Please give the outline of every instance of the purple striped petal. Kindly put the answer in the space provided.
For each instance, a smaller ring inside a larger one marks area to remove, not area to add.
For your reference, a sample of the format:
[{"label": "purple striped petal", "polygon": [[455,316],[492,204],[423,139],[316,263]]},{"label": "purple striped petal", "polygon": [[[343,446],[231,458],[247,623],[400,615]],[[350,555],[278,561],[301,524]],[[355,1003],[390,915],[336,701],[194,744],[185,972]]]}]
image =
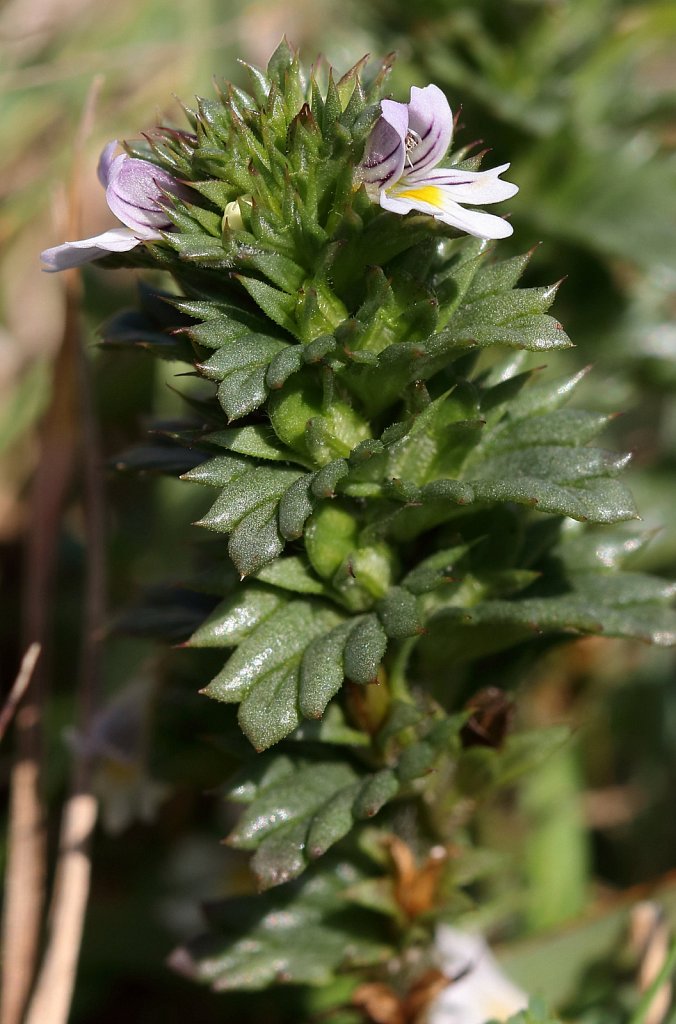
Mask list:
[{"label": "purple striped petal", "polygon": [[107,188],[110,174],[110,168],[115,158],[115,152],[118,146],[118,140],[113,140],[102,150],[97,167],[97,176],[104,189]]},{"label": "purple striped petal", "polygon": [[406,184],[420,188],[426,185],[443,186],[455,202],[481,205],[500,202],[513,197],[519,190],[517,185],[500,179],[499,175],[509,169],[511,164],[507,163],[485,171],[472,172],[451,168],[438,168],[429,170],[423,175],[406,175],[401,182],[402,188]]},{"label": "purple striped petal", "polygon": [[375,186],[379,189],[386,187],[399,179],[403,173],[406,154],[405,142],[408,129],[408,110],[407,105],[384,99],[381,104],[382,115],[374,127],[368,140],[361,166],[361,178],[368,185]]},{"label": "purple striped petal", "polygon": [[109,164],[106,200],[111,211],[140,237],[157,237],[157,229],[168,229],[172,225],[167,213],[168,202],[165,193],[181,196],[185,191],[171,174],[147,161],[129,157],[122,153]]},{"label": "purple striped petal", "polygon": [[383,119],[393,127],[399,136],[402,143],[406,142],[405,141],[409,126],[409,109],[407,104],[387,99],[381,100],[381,110]]},{"label": "purple striped petal", "polygon": [[445,155],[451,143],[453,132],[453,118],[449,104],[443,92],[436,86],[432,84],[424,88],[411,87],[411,99],[408,105],[408,129],[411,134],[408,138],[416,144],[410,147],[405,161],[407,176],[423,172],[435,166]]}]

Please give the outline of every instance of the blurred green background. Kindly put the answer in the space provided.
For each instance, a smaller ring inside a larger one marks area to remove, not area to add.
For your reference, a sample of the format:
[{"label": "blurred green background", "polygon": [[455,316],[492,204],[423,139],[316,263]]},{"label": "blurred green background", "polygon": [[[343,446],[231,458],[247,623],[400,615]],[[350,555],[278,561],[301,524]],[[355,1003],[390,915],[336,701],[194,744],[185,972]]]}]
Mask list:
[{"label": "blurred green background", "polygon": [[[38,457],[36,425],[49,400],[54,359],[63,331],[64,281],[39,270],[38,253],[64,239],[67,184],[72,173],[73,144],[92,79],[104,75],[92,130],[81,157],[80,206],[83,236],[93,235],[113,223],[94,173],[99,151],[112,138],[131,138],[157,124],[181,124],[180,98],[211,94],[213,77],[245,83],[237,58],[263,65],[285,32],[310,64],[321,52],[342,71],[368,52],[377,60],[396,50],[390,86],[396,99],[406,99],[411,85],[441,85],[460,114],[458,145],[484,139],[490,165],[512,161],[509,177],[522,189],[510,205],[515,232],[500,252],[522,252],[539,243],[526,283],[566,279],[554,309],[578,347],[548,360],[552,374],[594,363],[582,400],[588,407],[620,413],[606,444],[635,453],[630,476],[649,542],[634,554],[634,566],[667,576],[676,575],[676,72],[676,6],[671,2],[593,0],[429,0],[423,7],[403,0],[293,0],[285,3],[145,0],[104,5],[88,0],[10,0],[0,7],[0,198],[0,542],[3,554],[0,641],[8,686],[18,660],[18,606],[30,479]],[[208,655],[168,650],[147,637],[152,624],[138,621],[123,634],[112,628],[148,587],[186,579],[200,538],[185,525],[199,514],[201,500],[185,483],[122,476],[112,470],[107,479],[110,633],[106,648],[107,724],[129,754],[127,762],[103,757],[98,779],[105,825],[94,848],[94,883],[72,1024],[112,1024],[124,1013],[144,1022],[224,1019],[224,1002],[169,974],[163,960],[177,940],[199,929],[198,902],[244,885],[244,863],[218,844],[229,823],[216,789],[230,768],[226,742],[195,685],[209,673]],[[507,803],[486,809],[478,826],[482,841],[504,853],[504,868],[483,894],[506,937],[525,937],[556,959],[556,977],[547,979],[540,956],[509,954],[522,984],[549,992],[579,1017],[600,1022],[624,1019],[615,967],[606,969],[606,987],[581,982],[580,964],[618,943],[612,927],[600,939],[594,925],[631,885],[667,885],[676,864],[676,691],[672,653],[594,637],[551,652],[518,684],[522,715],[533,723],[571,722],[577,739]],[[147,412],[166,420],[183,412],[172,365],[97,349],[98,330],[111,312],[134,302],[135,282],[128,272],[106,273],[88,267],[83,311],[87,351],[92,363],[105,458],[113,460],[148,427]],[[49,717],[49,797],[55,809],[66,787],[73,665],[78,649],[85,549],[79,493],[74,486],[62,525],[54,653],[55,690]],[[175,640],[191,626],[190,612],[175,598]],[[2,750],[0,781],[7,783],[12,742]],[[566,924],[567,952],[554,945]]]}]

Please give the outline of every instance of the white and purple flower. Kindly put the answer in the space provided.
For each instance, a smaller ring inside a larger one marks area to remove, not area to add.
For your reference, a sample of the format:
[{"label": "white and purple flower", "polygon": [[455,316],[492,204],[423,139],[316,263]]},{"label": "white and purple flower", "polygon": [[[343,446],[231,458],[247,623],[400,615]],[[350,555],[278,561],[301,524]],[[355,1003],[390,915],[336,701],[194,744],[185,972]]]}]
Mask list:
[{"label": "white and purple flower", "polygon": [[441,967],[451,980],[429,1011],[428,1024],[484,1024],[488,1021],[503,1022],[528,1006],[529,996],[508,978],[502,970],[484,939],[481,935],[442,925],[437,930],[435,944]]},{"label": "white and purple flower", "polygon": [[112,229],[91,238],[67,242],[44,251],[41,255],[45,271],[54,272],[79,266],[116,252],[126,252],[147,241],[156,241],[162,238],[162,232],[173,227],[166,210],[169,204],[168,196],[186,196],[186,189],[171,174],[148,161],[130,157],[125,153],[114,156],[118,141],[112,141],[104,149],[99,160],[97,171],[99,180],[106,191],[106,200],[111,211],[126,226]]},{"label": "white and purple flower", "polygon": [[453,134],[453,116],[446,97],[438,87],[432,84],[422,88],[412,87],[409,104],[386,100],[381,101],[381,115],[369,138],[359,172],[369,197],[386,210],[403,215],[413,210],[424,213],[471,235],[495,239],[510,236],[513,230],[510,224],[501,217],[466,208],[460,204],[480,205],[501,202],[516,194],[518,186],[498,178],[511,165],[505,164],[487,171],[467,171],[437,166],[447,153]]}]

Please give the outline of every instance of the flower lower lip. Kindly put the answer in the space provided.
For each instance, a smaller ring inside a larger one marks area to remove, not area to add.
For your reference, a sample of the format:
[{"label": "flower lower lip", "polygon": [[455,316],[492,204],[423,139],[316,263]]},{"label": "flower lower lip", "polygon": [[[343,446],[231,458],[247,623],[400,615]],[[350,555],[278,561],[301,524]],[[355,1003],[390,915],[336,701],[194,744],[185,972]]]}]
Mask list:
[{"label": "flower lower lip", "polygon": [[442,190],[437,187],[428,185],[422,185],[417,188],[408,188],[404,190],[397,190],[393,193],[395,198],[402,198],[427,203],[433,206],[440,206],[440,200],[443,196]]}]

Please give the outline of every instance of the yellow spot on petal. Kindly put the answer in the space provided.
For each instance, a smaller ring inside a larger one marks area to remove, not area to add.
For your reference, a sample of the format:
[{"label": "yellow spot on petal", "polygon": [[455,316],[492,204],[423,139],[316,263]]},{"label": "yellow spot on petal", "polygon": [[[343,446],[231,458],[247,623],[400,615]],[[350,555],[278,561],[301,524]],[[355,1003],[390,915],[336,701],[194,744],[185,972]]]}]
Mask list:
[{"label": "yellow spot on petal", "polygon": [[415,202],[422,202],[439,208],[443,203],[443,190],[437,186],[426,185],[418,188],[401,190],[397,192],[397,198],[406,199]]}]

